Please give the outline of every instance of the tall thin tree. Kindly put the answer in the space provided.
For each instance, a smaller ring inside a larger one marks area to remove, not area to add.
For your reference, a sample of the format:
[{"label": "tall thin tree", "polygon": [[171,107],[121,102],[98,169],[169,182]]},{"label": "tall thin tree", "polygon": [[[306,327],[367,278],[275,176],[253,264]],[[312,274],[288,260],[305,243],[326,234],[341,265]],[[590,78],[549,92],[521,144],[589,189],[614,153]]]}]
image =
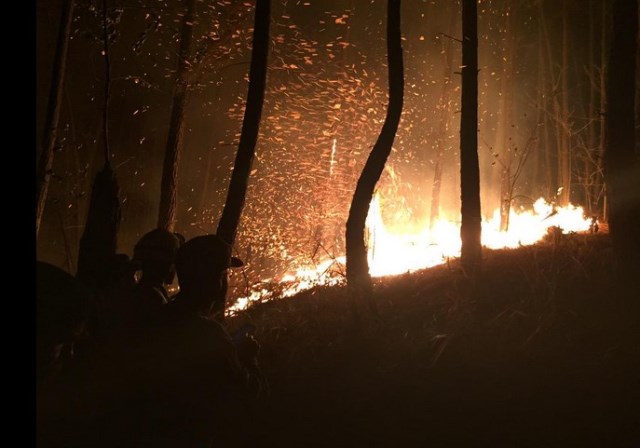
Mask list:
[{"label": "tall thin tree", "polygon": [[389,95],[389,103],[385,120],[379,136],[367,160],[357,183],[351,204],[346,225],[346,259],[347,281],[349,285],[366,290],[371,288],[371,279],[369,271],[365,238],[365,224],[375,187],[381,175],[393,144],[403,108],[404,84],[403,56],[402,52],[400,18],[401,0],[388,0],[387,9],[387,44]]},{"label": "tall thin tree", "polygon": [[572,125],[570,121],[569,100],[569,74],[568,55],[569,51],[568,24],[568,0],[563,0],[562,17],[562,59],[561,82],[561,93],[560,114],[559,118],[560,122],[559,128],[561,145],[559,149],[558,160],[558,171],[562,189],[558,198],[560,205],[565,206],[570,202],[571,197],[572,165],[572,152],[571,147]]},{"label": "tall thin tree", "polygon": [[110,78],[109,23],[107,13],[107,0],[102,0],[102,7],[103,30],[104,78],[103,131],[104,167],[95,175],[85,227],[80,242],[78,260],[77,278],[96,291],[100,291],[110,283],[108,265],[117,251],[117,237],[121,216],[121,208],[118,182],[110,163],[111,155],[109,143],[109,120]]},{"label": "tall thin tree", "polygon": [[609,11],[607,7],[607,2],[602,2],[601,7],[601,18],[600,59],[600,70],[599,74],[600,96],[600,110],[598,152],[598,165],[603,172],[601,189],[599,192],[598,198],[602,197],[602,208],[601,215],[604,222],[608,221],[608,211],[606,191],[606,183],[604,180],[604,162],[606,142],[605,118],[605,112],[607,108],[607,45],[609,37],[606,24]]},{"label": "tall thin tree", "polygon": [[[451,107],[452,109],[451,93],[453,89],[453,81],[452,77],[453,67],[453,39],[447,37],[446,44],[443,40],[443,57],[444,63],[443,84],[439,107],[440,111],[440,122],[436,139],[437,155],[434,167],[429,225],[430,230],[432,231],[440,215],[440,196],[442,183],[444,159],[445,148],[449,139],[449,128],[451,117]],[[449,30],[454,30],[456,26],[458,16],[457,9],[455,4],[451,4],[452,8]]]},{"label": "tall thin tree", "polygon": [[230,244],[234,244],[246,196],[250,173],[255,153],[263,104],[266,81],[269,43],[270,8],[271,0],[257,0],[255,12],[252,54],[250,68],[247,101],[238,148],[225,205],[217,229],[217,234],[224,240]]},{"label": "tall thin tree", "polygon": [[188,59],[193,33],[193,26],[196,0],[186,0],[187,4],[182,24],[178,65],[170,122],[163,167],[159,210],[157,226],[166,230],[173,231],[176,222],[177,206],[177,193],[178,173],[183,144],[185,124],[184,116],[189,92],[188,85],[189,63]]},{"label": "tall thin tree", "polygon": [[503,69],[501,83],[501,90],[500,119],[498,133],[500,137],[498,141],[500,145],[500,157],[499,161],[502,169],[501,176],[500,203],[500,230],[504,232],[508,231],[512,198],[513,194],[512,183],[512,165],[513,159],[512,146],[515,137],[514,116],[513,85],[515,46],[515,38],[512,27],[513,15],[512,1],[506,0],[504,35],[505,46],[502,60]]},{"label": "tall thin tree", "polygon": [[477,148],[478,110],[478,71],[477,0],[462,0],[462,24],[463,32],[462,55],[462,85],[460,139],[461,171],[461,245],[461,259],[464,266],[469,267],[476,266],[481,260],[481,219],[479,165]]},{"label": "tall thin tree", "polygon": [[57,137],[57,132],[62,101],[62,96],[70,36],[75,0],[64,0],[58,32],[49,96],[42,149],[38,160],[36,175],[36,237],[37,237],[46,202],[49,182],[53,164],[54,153]]},{"label": "tall thin tree", "polygon": [[613,10],[613,22],[607,78],[607,109],[605,117],[606,150],[605,155],[605,175],[609,212],[609,227],[616,255],[622,267],[629,267],[633,265],[638,269],[640,254],[640,178],[640,169],[638,159],[635,153],[634,104],[636,93],[636,60],[638,28],[638,0],[615,0]]}]

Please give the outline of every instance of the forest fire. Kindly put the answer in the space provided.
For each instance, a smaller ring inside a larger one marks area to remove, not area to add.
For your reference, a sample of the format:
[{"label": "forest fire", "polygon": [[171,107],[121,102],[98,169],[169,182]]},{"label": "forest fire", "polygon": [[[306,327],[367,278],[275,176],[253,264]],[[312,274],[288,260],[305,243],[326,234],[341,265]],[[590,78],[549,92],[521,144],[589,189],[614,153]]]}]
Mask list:
[{"label": "forest fire", "polygon": [[[380,196],[376,195],[370,205],[370,209],[366,224],[368,236],[368,256],[371,277],[382,277],[402,274],[439,265],[451,258],[459,256],[461,247],[459,222],[450,221],[443,219],[438,220],[430,231],[428,224],[418,231],[408,231],[406,227],[386,225],[383,219]],[[533,210],[511,210],[508,231],[504,232],[500,231],[500,210],[496,209],[489,220],[482,221],[482,246],[492,249],[509,248],[532,244],[542,239],[550,228],[557,227],[564,233],[589,231],[591,221],[584,216],[583,208],[570,204],[565,207],[558,207],[540,198],[533,205]],[[345,265],[345,257],[341,256],[334,259],[326,259],[314,266],[304,266],[284,275],[277,281],[269,278],[263,282],[271,286],[254,289],[249,296],[239,298],[228,312],[232,313],[245,309],[253,302],[260,301],[273,297],[289,297],[315,286],[329,286],[341,283],[344,279]]]}]

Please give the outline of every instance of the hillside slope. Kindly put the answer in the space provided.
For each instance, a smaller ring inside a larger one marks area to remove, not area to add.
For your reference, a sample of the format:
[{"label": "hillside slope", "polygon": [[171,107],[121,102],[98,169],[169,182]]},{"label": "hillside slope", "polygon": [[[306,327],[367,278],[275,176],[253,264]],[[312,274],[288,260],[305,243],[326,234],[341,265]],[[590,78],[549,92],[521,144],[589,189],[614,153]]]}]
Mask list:
[{"label": "hillside slope", "polygon": [[538,447],[561,446],[638,446],[640,439],[640,302],[638,277],[622,282],[612,262],[608,235],[570,235],[515,250],[485,251],[484,269],[474,278],[467,277],[456,262],[416,273],[378,281],[374,297],[379,316],[373,316],[365,302],[352,299],[345,288],[319,288],[291,298],[254,307],[231,321],[234,326],[250,320],[258,329],[255,337],[261,342],[261,361],[271,386],[270,395],[260,402],[256,414],[258,445],[283,447],[508,446]]}]

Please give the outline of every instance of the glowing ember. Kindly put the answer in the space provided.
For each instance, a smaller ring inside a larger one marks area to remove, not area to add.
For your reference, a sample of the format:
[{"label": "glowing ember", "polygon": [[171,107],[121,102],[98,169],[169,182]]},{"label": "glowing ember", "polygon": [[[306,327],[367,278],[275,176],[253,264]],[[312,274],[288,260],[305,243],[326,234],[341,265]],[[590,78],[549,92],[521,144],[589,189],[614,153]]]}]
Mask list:
[{"label": "glowing ember", "polygon": [[[422,230],[408,232],[406,228],[390,228],[383,222],[379,197],[375,196],[371,203],[366,225],[368,233],[368,260],[372,278],[406,273],[441,264],[449,258],[459,256],[461,247],[459,222],[439,220],[430,232],[427,224]],[[516,211],[511,208],[508,232],[500,232],[500,212],[497,208],[490,219],[482,223],[482,245],[493,249],[510,248],[532,244],[542,239],[550,227],[559,227],[565,233],[587,231],[590,226],[590,220],[585,219],[583,209],[570,204],[566,207],[557,207],[540,198],[534,203],[532,211]],[[271,286],[256,289],[247,297],[240,298],[230,309],[231,313],[244,309],[252,302],[272,297],[289,297],[314,286],[323,285],[328,286],[338,284],[344,280],[345,264],[345,256],[326,260],[314,267],[307,266],[301,267],[277,280],[271,279],[265,280],[263,284]]]}]

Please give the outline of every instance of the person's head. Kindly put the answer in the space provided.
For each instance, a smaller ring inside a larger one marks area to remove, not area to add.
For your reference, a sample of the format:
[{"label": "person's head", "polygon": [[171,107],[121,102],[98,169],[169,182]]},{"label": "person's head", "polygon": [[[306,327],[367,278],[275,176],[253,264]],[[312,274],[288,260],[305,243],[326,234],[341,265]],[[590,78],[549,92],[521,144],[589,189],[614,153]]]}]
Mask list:
[{"label": "person's head", "polygon": [[174,264],[176,255],[181,243],[180,239],[174,233],[158,228],[145,234],[134,247],[134,252],[133,261],[138,264],[142,271],[143,279],[150,280],[156,282],[171,283],[175,275]]},{"label": "person's head", "polygon": [[36,268],[36,287],[37,363],[38,376],[45,374],[50,365],[55,363],[63,346],[73,344],[82,331],[87,317],[89,297],[87,292],[74,277],[57,267],[50,264],[38,261]]},{"label": "person's head", "polygon": [[181,294],[184,300],[189,300],[203,312],[208,314],[213,308],[217,311],[223,310],[227,291],[228,273],[228,268],[242,266],[243,262],[239,259],[231,256],[231,246],[214,234],[196,237],[186,242],[178,251],[176,258],[176,268]]}]

